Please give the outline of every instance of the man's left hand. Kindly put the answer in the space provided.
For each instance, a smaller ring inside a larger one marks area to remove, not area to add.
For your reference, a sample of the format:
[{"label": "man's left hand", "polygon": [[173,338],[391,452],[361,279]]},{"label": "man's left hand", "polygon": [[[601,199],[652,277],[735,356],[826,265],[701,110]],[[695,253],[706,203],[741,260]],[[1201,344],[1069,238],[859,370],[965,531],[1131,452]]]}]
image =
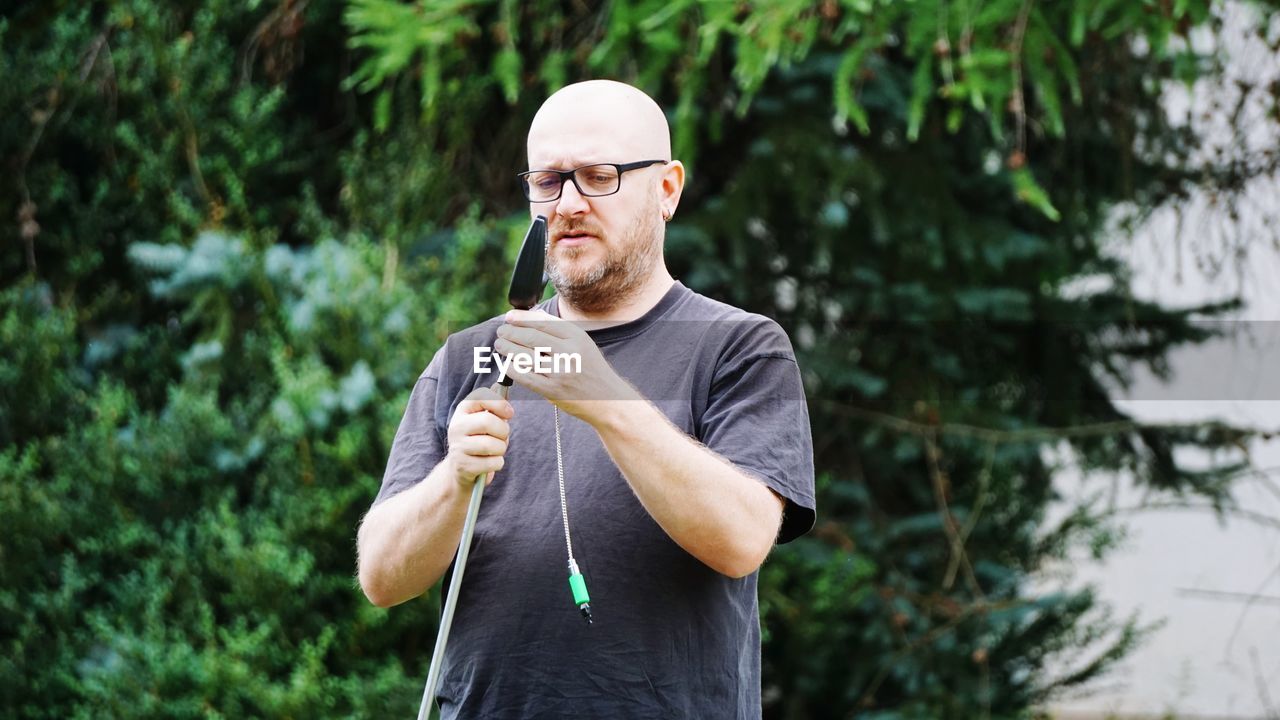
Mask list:
[{"label": "man's left hand", "polygon": [[642,399],[637,391],[624,379],[616,373],[587,332],[574,323],[538,310],[511,310],[506,315],[506,323],[498,328],[494,352],[507,356],[515,354],[529,355],[531,362],[536,360],[535,348],[542,348],[542,355],[551,354],[543,363],[549,363],[557,354],[572,354],[581,358],[581,372],[520,373],[512,369],[508,371],[514,382],[541,395],[565,411],[593,425],[604,410],[606,400]]}]

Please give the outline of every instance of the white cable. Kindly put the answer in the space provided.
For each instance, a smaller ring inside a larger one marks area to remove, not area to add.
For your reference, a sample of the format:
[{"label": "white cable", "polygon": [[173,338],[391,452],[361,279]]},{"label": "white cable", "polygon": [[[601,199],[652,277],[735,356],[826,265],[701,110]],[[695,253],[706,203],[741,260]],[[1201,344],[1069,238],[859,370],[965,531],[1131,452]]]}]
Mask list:
[{"label": "white cable", "polygon": [[[476,479],[472,492],[447,597],[442,613],[441,622],[424,692],[418,715],[418,720],[426,720],[436,696],[446,646],[450,631],[473,533],[478,517],[486,477],[482,475]],[[579,571],[573,555],[568,519],[559,415],[557,406],[553,406],[560,505],[570,572],[575,574]],[[505,400],[508,388],[504,386],[499,388],[499,393]]]},{"label": "white cable", "polygon": [[567,506],[562,453],[560,421],[557,406],[553,405],[556,448],[557,471],[559,487],[559,498],[567,552],[570,564],[576,567],[572,548],[567,510]]}]

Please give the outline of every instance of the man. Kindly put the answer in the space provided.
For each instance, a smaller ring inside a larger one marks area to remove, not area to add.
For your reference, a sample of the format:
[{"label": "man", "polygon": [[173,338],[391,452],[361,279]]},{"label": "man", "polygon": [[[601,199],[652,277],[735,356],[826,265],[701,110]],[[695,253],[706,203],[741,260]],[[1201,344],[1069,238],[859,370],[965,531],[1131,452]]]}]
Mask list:
[{"label": "man", "polygon": [[[445,660],[439,697],[445,718],[760,718],[758,569],[772,546],[807,532],[814,520],[811,434],[798,370],[789,341],[776,323],[700,296],[672,279],[662,257],[665,223],[675,213],[684,184],[684,166],[671,158],[669,130],[661,109],[643,92],[619,82],[593,81],[564,87],[544,103],[527,136],[530,173],[521,174],[532,214],[548,217],[548,273],[558,294],[534,311],[515,311],[450,337],[419,378],[394,443],[382,487],[359,531],[359,578],[369,600],[385,608],[419,596],[447,572],[457,548],[472,482],[484,475],[488,482]],[[476,347],[489,347],[498,356],[573,353],[581,358],[580,372],[516,373],[509,403],[490,389],[496,374],[476,374],[472,357]],[[595,623],[581,620],[566,581],[566,533],[590,587]]]}]

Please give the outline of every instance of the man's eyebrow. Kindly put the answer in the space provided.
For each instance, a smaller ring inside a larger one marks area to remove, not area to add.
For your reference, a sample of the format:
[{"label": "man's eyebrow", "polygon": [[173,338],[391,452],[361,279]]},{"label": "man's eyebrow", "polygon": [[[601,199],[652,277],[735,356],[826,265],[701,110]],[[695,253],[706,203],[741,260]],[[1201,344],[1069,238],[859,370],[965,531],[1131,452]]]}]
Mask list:
[{"label": "man's eyebrow", "polygon": [[530,165],[530,170],[541,169],[548,169],[567,170],[597,164],[611,162],[607,160],[597,160],[592,157],[572,159],[567,159],[562,157],[550,162],[536,165],[532,163]]}]

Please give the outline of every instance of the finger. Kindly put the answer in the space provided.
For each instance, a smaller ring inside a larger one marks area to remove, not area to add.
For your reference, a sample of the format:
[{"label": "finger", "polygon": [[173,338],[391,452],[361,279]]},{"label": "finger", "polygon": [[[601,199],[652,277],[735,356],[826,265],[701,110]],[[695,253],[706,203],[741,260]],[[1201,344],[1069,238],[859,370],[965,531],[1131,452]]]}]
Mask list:
[{"label": "finger", "polygon": [[483,476],[487,476],[486,482],[491,482],[494,473],[502,469],[505,463],[504,457],[499,456],[477,457],[465,458],[459,462],[459,472],[462,477],[468,479],[469,483]]},{"label": "finger", "polygon": [[508,370],[508,376],[513,377],[525,375],[544,374],[555,371],[558,366],[555,362],[557,355],[545,346],[539,346],[540,349],[528,348],[500,338],[494,341],[494,352],[506,358],[506,362],[511,363]]},{"label": "finger", "polygon": [[496,386],[481,386],[473,389],[463,400],[501,400],[505,399],[498,393]]},{"label": "finger", "polygon": [[535,372],[522,373],[518,372],[513,372],[510,377],[518,385],[524,388],[532,391],[546,398],[551,397],[547,394],[554,389],[552,385],[550,376],[539,374]]},{"label": "finger", "polygon": [[487,435],[469,435],[458,439],[455,444],[456,450],[469,457],[491,457],[504,455],[508,446],[507,441]]},{"label": "finger", "polygon": [[492,389],[488,387],[482,387],[474,390],[459,403],[456,413],[465,415],[487,411],[505,419],[511,419],[514,414],[514,409],[508,401],[500,396]]},{"label": "finger", "polygon": [[493,349],[495,353],[504,357],[509,361],[513,360],[513,356],[528,356],[531,361],[537,361],[537,352],[534,346],[525,346],[503,338],[497,338],[494,343]]},{"label": "finger", "polygon": [[507,324],[521,327],[537,329],[554,337],[564,339],[570,337],[575,327],[568,321],[558,318],[540,310],[531,311],[517,310],[511,310],[506,313],[505,318]]},{"label": "finger", "polygon": [[549,350],[560,345],[565,338],[545,332],[543,330],[531,327],[523,327],[511,325],[504,325],[499,327],[497,333],[498,339],[503,339],[528,349],[543,347]]},{"label": "finger", "polygon": [[503,440],[509,439],[510,425],[503,419],[491,413],[485,412],[459,416],[451,429],[450,435],[459,437],[482,435],[490,436]]}]

